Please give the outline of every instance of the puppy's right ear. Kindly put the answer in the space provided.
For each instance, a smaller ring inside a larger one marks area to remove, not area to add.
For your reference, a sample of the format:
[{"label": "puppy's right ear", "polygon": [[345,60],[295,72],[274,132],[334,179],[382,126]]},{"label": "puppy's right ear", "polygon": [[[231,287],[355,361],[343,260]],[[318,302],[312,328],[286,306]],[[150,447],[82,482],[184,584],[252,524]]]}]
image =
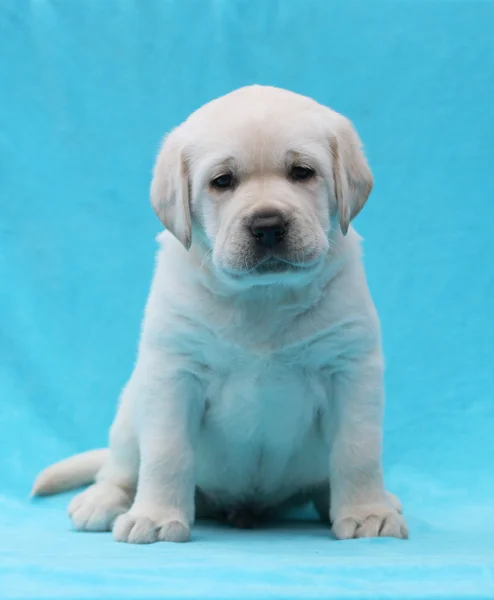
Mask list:
[{"label": "puppy's right ear", "polygon": [[180,139],[179,129],[175,129],[165,138],[155,163],[151,188],[151,203],[157,215],[166,228],[178,239],[188,251],[192,241],[192,232],[190,208],[190,185],[187,168]]}]

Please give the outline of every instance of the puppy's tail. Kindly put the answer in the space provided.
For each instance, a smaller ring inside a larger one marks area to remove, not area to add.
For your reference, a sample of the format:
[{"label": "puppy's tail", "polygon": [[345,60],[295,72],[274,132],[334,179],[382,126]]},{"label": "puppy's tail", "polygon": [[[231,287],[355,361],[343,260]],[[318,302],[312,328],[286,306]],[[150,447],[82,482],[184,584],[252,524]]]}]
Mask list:
[{"label": "puppy's tail", "polygon": [[31,492],[31,496],[45,496],[59,493],[80,487],[94,482],[96,475],[108,457],[109,451],[107,447],[78,454],[61,461],[47,468],[40,473],[35,481]]}]

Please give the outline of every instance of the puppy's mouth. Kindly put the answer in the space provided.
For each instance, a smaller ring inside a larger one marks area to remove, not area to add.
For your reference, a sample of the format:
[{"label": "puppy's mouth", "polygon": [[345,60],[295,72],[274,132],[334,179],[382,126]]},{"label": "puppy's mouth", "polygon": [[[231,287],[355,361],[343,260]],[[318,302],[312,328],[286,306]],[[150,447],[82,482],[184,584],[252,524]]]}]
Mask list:
[{"label": "puppy's mouth", "polygon": [[265,259],[247,273],[245,274],[254,274],[258,275],[284,273],[308,271],[314,269],[314,264],[299,264],[278,258],[270,257]]},{"label": "puppy's mouth", "polygon": [[269,280],[278,279],[292,275],[309,273],[317,269],[320,261],[313,261],[306,263],[299,263],[276,257],[267,257],[259,262],[251,268],[239,270],[233,269],[222,269],[229,278],[236,280],[263,279]]}]

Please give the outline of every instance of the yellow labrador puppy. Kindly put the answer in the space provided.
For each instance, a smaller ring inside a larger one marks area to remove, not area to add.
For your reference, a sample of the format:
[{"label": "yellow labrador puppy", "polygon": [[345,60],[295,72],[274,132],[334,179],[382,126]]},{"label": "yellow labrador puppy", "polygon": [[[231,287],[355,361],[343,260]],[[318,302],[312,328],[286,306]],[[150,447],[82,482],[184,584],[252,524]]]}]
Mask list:
[{"label": "yellow labrador puppy", "polygon": [[330,521],[336,538],[387,536],[407,538],[407,529],[398,500],[385,491],[382,468],[383,362],[379,321],[366,283],[358,236],[349,224],[367,201],[373,180],[356,133],[348,119],[308,98],[273,87],[253,86],[239,89],[200,108],[166,138],[157,159],[151,190],[152,205],[168,231],[161,234],[156,269],[146,309],[135,368],[122,394],[107,449],[88,452],[48,468],[38,478],[32,492],[41,496],[94,482],[71,502],[69,512],[76,529],[92,531],[112,530],[116,540],[124,542],[187,541],[194,518],[224,518],[241,527],[297,504],[313,502],[321,517]]}]

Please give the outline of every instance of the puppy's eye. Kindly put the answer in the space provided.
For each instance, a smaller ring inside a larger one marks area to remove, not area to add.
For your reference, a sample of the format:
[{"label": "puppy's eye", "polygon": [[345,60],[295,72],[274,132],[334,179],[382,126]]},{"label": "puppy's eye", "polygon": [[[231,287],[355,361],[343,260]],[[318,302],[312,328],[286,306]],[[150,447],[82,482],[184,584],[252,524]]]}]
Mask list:
[{"label": "puppy's eye", "polygon": [[310,179],[315,176],[315,171],[308,167],[298,166],[296,165],[291,168],[290,175],[291,179],[295,181],[305,181]]},{"label": "puppy's eye", "polygon": [[214,178],[210,183],[211,187],[222,191],[230,189],[234,186],[234,176],[230,173],[226,173]]}]

